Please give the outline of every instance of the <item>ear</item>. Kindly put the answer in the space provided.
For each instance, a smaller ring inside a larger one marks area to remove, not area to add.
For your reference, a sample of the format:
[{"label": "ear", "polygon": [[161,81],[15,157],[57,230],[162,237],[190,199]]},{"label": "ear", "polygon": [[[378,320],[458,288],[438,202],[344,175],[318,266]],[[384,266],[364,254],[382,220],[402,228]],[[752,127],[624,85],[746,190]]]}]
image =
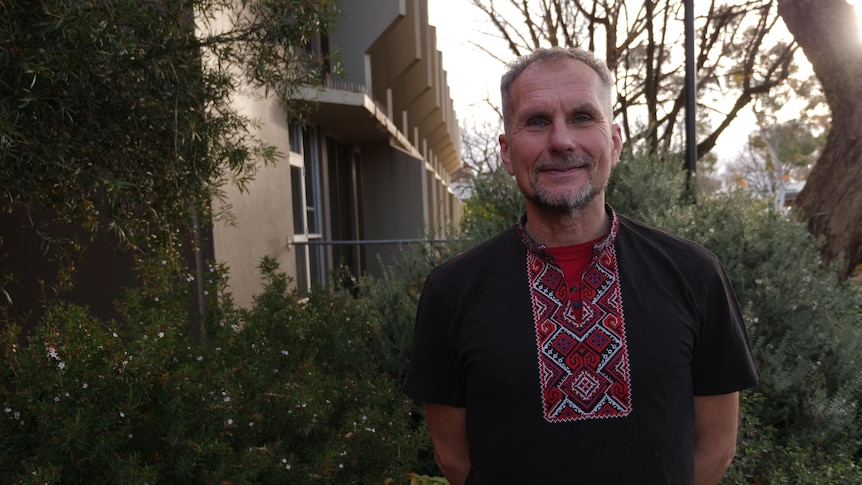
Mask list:
[{"label": "ear", "polygon": [[612,143],[613,144],[612,151],[612,160],[611,167],[615,167],[617,164],[621,155],[622,147],[622,137],[621,128],[618,123],[613,123],[611,127]]},{"label": "ear", "polygon": [[503,163],[509,175],[514,175],[514,168],[512,162],[510,153],[509,148],[508,136],[505,134],[500,134],[498,138],[500,149],[500,156]]}]

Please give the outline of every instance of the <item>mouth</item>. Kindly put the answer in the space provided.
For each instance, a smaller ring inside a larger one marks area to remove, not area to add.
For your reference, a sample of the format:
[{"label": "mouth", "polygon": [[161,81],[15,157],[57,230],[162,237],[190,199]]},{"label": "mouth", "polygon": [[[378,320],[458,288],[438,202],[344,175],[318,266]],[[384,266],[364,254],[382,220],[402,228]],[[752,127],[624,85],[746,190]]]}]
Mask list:
[{"label": "mouth", "polygon": [[546,160],[540,163],[536,166],[536,170],[540,172],[547,172],[564,173],[582,169],[588,169],[592,168],[593,164],[592,160],[580,157],[576,158],[571,157],[566,159],[560,159]]}]

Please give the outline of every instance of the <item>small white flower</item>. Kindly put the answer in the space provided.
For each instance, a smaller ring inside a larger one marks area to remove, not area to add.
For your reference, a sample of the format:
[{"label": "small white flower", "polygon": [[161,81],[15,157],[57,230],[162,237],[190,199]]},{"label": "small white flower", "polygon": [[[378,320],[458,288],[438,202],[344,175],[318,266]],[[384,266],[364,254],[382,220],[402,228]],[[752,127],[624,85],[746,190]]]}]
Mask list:
[{"label": "small white flower", "polygon": [[249,427],[253,427],[254,426],[254,422],[249,422]]},{"label": "small white flower", "polygon": [[133,434],[130,433],[128,436],[129,439],[132,439],[133,438]]},{"label": "small white flower", "polygon": [[286,356],[289,355],[289,351],[285,350],[283,350],[282,349],[281,354]]},{"label": "small white flower", "polygon": [[89,388],[88,387],[88,382],[87,384],[86,382],[82,384],[82,388],[85,389]]},{"label": "small white flower", "polygon": [[164,338],[164,332],[158,332],[159,339],[160,338]]},{"label": "small white flower", "polygon": [[55,396],[54,399],[55,402],[59,402],[60,401],[60,397],[59,396]]},{"label": "small white flower", "polygon": [[66,366],[65,362],[60,361],[58,364],[58,368],[62,370],[62,368],[63,370]]},{"label": "small white flower", "polygon": [[125,413],[121,411],[120,413],[119,411],[119,415],[122,419],[123,418],[125,417]]},{"label": "small white flower", "polygon": [[198,356],[196,360],[199,362],[203,361],[203,356]]},{"label": "small white flower", "polygon": [[233,425],[233,420],[229,418],[227,421],[227,425]]},{"label": "small white flower", "polygon": [[162,265],[166,265],[167,263],[167,261],[166,260],[162,260],[161,263]]}]

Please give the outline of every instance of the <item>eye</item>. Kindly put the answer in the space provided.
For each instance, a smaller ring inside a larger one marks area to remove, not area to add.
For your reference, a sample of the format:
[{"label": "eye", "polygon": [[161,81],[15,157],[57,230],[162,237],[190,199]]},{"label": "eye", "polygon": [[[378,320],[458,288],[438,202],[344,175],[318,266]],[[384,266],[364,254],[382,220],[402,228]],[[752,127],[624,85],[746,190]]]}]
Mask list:
[{"label": "eye", "polygon": [[544,118],[534,117],[535,118],[531,118],[526,121],[525,126],[530,127],[537,127],[535,128],[547,126],[547,122]]},{"label": "eye", "polygon": [[586,123],[593,121],[592,115],[585,113],[577,113],[572,116],[572,121],[577,124],[581,124]]}]

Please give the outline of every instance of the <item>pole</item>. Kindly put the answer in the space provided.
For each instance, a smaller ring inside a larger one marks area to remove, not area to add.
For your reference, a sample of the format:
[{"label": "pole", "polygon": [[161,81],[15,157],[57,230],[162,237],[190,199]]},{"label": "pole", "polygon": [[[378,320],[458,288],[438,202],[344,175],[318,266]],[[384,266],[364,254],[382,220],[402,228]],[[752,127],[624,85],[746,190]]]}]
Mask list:
[{"label": "pole", "polygon": [[685,123],[686,145],[685,155],[686,177],[686,191],[691,201],[695,203],[694,184],[696,173],[697,148],[696,127],[696,95],[694,45],[694,11],[693,0],[684,0],[685,68],[685,82],[684,86],[685,104]]}]

